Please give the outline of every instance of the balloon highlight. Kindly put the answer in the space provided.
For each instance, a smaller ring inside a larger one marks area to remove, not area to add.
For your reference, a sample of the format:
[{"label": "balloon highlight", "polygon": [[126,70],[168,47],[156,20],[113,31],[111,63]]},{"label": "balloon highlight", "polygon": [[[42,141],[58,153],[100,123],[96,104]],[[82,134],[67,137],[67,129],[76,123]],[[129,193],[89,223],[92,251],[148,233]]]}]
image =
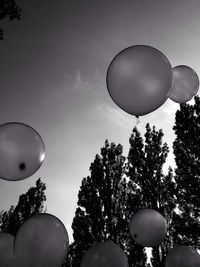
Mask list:
[{"label": "balloon highlight", "polygon": [[96,244],[91,247],[85,254],[83,258],[81,263],[81,267],[128,267],[128,260],[125,254],[121,248],[119,246],[112,242],[104,242],[102,243]]},{"label": "balloon highlight", "polygon": [[31,176],[39,169],[42,164],[45,157],[45,147],[42,139],[40,135],[31,127],[25,124],[20,123],[16,122],[6,123],[7,124],[0,125],[0,178],[10,181],[15,181],[22,180]]},{"label": "balloon highlight", "polygon": [[165,238],[167,229],[167,224],[165,218],[158,212],[152,209],[142,209],[138,211],[137,211],[133,217],[131,218],[130,225],[130,231],[132,236],[136,243],[145,247],[151,247],[159,245]]},{"label": "balloon highlight", "polygon": [[14,251],[16,255],[18,263],[20,267],[60,267],[65,260],[67,255],[69,243],[68,234],[63,223],[59,219],[52,215],[44,213],[32,216],[21,226],[15,238],[14,245]]},{"label": "balloon highlight", "polygon": [[132,46],[125,49],[115,56],[109,66],[106,79],[108,92],[115,103],[122,109],[131,115],[140,116],[150,113],[160,107],[167,99],[171,93],[172,81],[173,78],[171,65],[166,57],[158,50],[152,47],[144,45],[135,45],[137,46]]},{"label": "balloon highlight", "polygon": [[199,267],[200,265],[200,256],[196,251],[191,248],[187,246],[181,245],[179,245],[170,250],[166,258],[165,263],[165,267]]},{"label": "balloon highlight", "polygon": [[191,68],[187,66],[181,65],[173,68],[173,78],[174,76],[173,82],[172,89],[171,93],[169,97],[172,101],[179,103],[183,103],[187,102],[193,98],[197,93],[199,88],[199,79],[195,71]]}]

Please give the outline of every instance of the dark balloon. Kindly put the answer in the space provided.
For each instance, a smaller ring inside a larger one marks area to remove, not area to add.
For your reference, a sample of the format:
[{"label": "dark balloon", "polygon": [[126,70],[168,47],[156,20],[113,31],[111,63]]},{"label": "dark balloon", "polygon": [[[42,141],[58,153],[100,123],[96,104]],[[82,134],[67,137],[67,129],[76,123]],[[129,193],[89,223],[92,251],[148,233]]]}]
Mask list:
[{"label": "dark balloon", "polygon": [[142,209],[138,211],[137,211],[135,215],[132,218],[130,222],[130,231],[132,236],[137,243],[145,247],[151,247],[159,245],[165,238],[166,235],[167,225],[165,218],[158,212],[152,209]]},{"label": "dark balloon", "polygon": [[165,267],[199,267],[200,265],[200,256],[196,251],[189,247],[183,245],[179,245],[172,249],[171,249],[167,255],[165,263]]},{"label": "dark balloon", "polygon": [[101,243],[93,245],[85,254],[83,258],[81,263],[81,267],[128,267],[128,260],[125,254],[121,248],[117,245],[112,242],[103,242],[105,243]]},{"label": "dark balloon", "polygon": [[14,251],[16,255],[18,263],[20,267],[60,267],[66,258],[69,244],[68,234],[63,223],[59,219],[52,215],[48,214],[39,214],[31,217],[21,226],[15,238],[14,245]]},{"label": "dark balloon", "polygon": [[42,139],[40,135],[31,127],[21,123],[13,122],[0,125],[0,178],[11,181],[15,181],[24,179],[29,177],[33,175],[40,167],[43,162],[45,155],[45,147]]},{"label": "dark balloon", "polygon": [[111,97],[116,104],[125,111],[132,115],[139,116],[147,114],[157,109],[166,101],[170,94],[172,85],[172,80],[173,78],[171,65],[166,57],[158,50],[152,47],[143,45],[139,45],[135,46],[132,46],[125,49],[115,56],[110,65],[107,72],[107,79],[106,77],[108,91]]},{"label": "dark balloon", "polygon": [[0,236],[0,266],[5,267],[16,267],[16,260],[14,255],[13,248],[14,236],[8,233],[2,233],[1,231]]},{"label": "dark balloon", "polygon": [[173,77],[174,77],[171,94],[170,94],[169,98],[175,102],[180,103],[184,103],[190,100],[197,94],[199,87],[199,79],[196,73],[192,68],[182,65],[173,68]]}]

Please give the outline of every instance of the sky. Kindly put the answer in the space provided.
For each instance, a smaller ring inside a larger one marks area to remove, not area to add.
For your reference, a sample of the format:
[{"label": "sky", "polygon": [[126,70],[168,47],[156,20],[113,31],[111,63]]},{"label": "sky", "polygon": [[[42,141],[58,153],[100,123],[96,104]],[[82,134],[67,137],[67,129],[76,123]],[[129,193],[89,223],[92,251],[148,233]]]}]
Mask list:
[{"label": "sky", "polygon": [[0,210],[8,210],[10,206],[17,204],[19,196],[33,186],[39,177],[46,183],[47,207],[47,212],[53,214],[63,221],[69,233],[70,243],[72,239],[72,233],[71,226],[78,200],[77,196],[81,183],[82,178],[89,174],[89,168],[95,156],[103,146],[106,139],[117,144],[122,144],[124,148],[124,155],[127,156],[129,146],[128,142],[132,130],[136,125],[143,135],[146,124],[155,125],[157,129],[163,129],[165,141],[169,144],[170,150],[165,169],[170,165],[174,167],[172,144],[175,137],[172,128],[174,124],[175,112],[180,106],[169,99],[157,110],[145,116],[141,116],[138,125],[135,117],[120,109],[111,99],[106,88],[106,75],[109,64],[115,55],[127,47],[134,45],[150,45],[161,51],[168,59],[173,67],[180,65],[186,65],[192,68],[200,75],[199,55],[200,47],[200,21],[199,16],[200,0],[110,0],[61,0],[57,1],[49,0],[36,0],[32,1],[18,0],[18,4],[22,10],[22,16],[20,21],[2,21],[1,25],[5,32],[5,40],[0,43],[0,124],[16,121],[28,124],[40,133],[44,141],[46,149],[46,158],[40,169],[30,178],[16,182],[0,180]]}]

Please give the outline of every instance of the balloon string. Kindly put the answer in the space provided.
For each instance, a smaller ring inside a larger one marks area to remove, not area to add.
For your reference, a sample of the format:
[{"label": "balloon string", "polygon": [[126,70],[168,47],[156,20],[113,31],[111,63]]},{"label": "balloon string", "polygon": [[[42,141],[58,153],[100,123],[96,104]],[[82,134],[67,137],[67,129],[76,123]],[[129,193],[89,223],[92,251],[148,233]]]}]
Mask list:
[{"label": "balloon string", "polygon": [[139,116],[135,116],[136,120],[136,125],[138,125],[140,123]]}]

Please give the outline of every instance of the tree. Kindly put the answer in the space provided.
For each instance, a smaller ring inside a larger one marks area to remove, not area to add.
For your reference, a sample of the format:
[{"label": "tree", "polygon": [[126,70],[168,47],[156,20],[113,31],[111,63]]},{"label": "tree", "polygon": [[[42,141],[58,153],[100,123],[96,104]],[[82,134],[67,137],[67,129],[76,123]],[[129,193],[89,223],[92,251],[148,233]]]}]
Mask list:
[{"label": "tree", "polygon": [[[92,244],[107,241],[112,241],[119,245],[127,254],[129,261],[131,255],[129,246],[132,240],[129,229],[129,222],[127,216],[127,205],[128,189],[130,189],[124,175],[124,167],[125,157],[122,156],[123,150],[121,145],[110,144],[106,139],[105,145],[101,150],[101,155],[96,155],[94,162],[91,164],[90,169],[91,175],[85,178],[83,178],[81,187],[78,196],[78,205],[72,225],[74,241],[70,246],[69,250],[68,259],[66,266],[71,266],[75,267],[80,265],[81,260],[85,252],[89,249]],[[132,185],[131,189],[133,199],[135,195],[136,187]],[[136,266],[137,258],[135,258],[130,262],[130,266]],[[142,258],[141,262],[145,263],[146,259],[145,254],[142,254]],[[135,250],[134,246],[132,248],[133,254]],[[134,200],[138,200],[136,196]],[[144,264],[140,266],[145,266]]]},{"label": "tree", "polygon": [[[2,20],[6,18],[7,16],[9,19],[10,20],[17,19],[19,20],[21,16],[21,10],[17,5],[15,0],[1,0],[0,3],[0,20]],[[0,30],[0,40],[3,40],[4,34],[4,33],[1,27]]]},{"label": "tree", "polygon": [[19,228],[23,223],[26,220],[32,215],[34,215],[43,212],[44,208],[44,203],[46,199],[45,193],[44,192],[46,189],[46,185],[42,182],[40,178],[36,181],[36,185],[35,187],[31,187],[27,192],[27,193],[21,195],[19,198],[18,205],[17,203],[16,207],[12,206],[11,207],[9,211],[7,211],[3,212],[2,218],[1,229],[3,232],[7,232],[13,235],[15,235],[17,232]]},{"label": "tree", "polygon": [[196,249],[200,249],[200,236],[198,235],[200,227],[200,195],[199,191],[200,185],[200,145],[199,147],[200,139],[200,100],[199,96],[196,96],[194,105],[184,104],[180,104],[180,110],[176,112],[175,124],[174,129],[176,136],[176,138],[173,144],[176,166],[176,174],[175,178],[177,185],[177,197],[179,205],[180,215],[175,217],[176,225],[176,242],[182,244],[192,246]]},{"label": "tree", "polygon": [[[175,184],[173,181],[173,175],[171,167],[166,176],[163,173],[163,166],[167,157],[169,149],[166,143],[162,144],[163,133],[162,130],[156,131],[155,127],[151,128],[149,124],[146,125],[145,143],[136,127],[134,128],[129,141],[130,145],[130,148],[128,156],[127,171],[127,175],[130,180],[131,181],[140,188],[141,201],[134,211],[135,213],[138,209],[145,208],[151,208],[158,211],[166,218],[168,225],[170,225],[165,241],[159,246],[152,248],[152,256],[151,262],[154,267],[160,266],[164,266],[164,262],[168,247],[173,243],[172,237],[171,236],[174,228],[172,219],[173,219],[174,210],[176,206],[175,189]],[[130,208],[135,205],[130,201],[128,204]]]}]

